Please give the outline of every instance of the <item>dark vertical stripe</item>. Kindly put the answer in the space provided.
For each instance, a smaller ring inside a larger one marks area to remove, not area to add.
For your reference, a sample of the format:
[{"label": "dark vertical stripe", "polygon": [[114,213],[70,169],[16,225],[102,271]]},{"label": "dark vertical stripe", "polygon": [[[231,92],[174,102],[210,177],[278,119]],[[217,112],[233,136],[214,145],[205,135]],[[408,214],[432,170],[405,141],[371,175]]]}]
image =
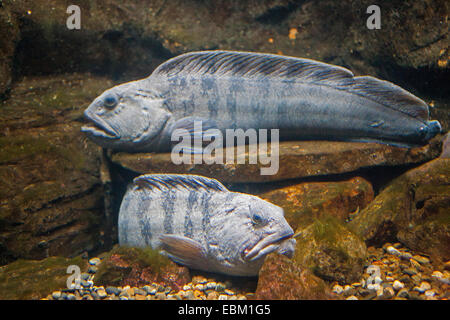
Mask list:
[{"label": "dark vertical stripe", "polygon": [[198,199],[198,192],[196,191],[190,191],[189,193],[186,213],[184,221],[184,236],[191,238],[193,237],[193,233],[192,214],[193,209]]},{"label": "dark vertical stripe", "polygon": [[170,189],[166,191],[165,196],[162,200],[162,206],[164,214],[164,219],[163,224],[164,232],[165,234],[169,234],[173,233],[173,219],[175,200],[176,198],[175,193],[173,189]]}]

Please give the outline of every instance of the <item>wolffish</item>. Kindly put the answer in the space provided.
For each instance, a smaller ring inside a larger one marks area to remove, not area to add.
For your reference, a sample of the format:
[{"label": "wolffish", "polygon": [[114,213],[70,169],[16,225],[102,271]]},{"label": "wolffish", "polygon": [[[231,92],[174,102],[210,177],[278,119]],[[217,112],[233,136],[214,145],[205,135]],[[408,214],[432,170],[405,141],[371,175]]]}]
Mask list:
[{"label": "wolffish", "polygon": [[[202,51],[187,53],[173,58],[162,64],[147,78],[122,84],[107,90],[94,100],[84,112],[90,123],[81,129],[94,141],[105,148],[130,152],[169,151],[173,145],[171,137],[175,129],[182,129],[190,135],[200,136],[210,129],[224,131],[228,129],[279,129],[281,140],[309,140],[313,139],[355,141],[373,141],[407,147],[424,144],[442,130],[438,121],[430,121],[428,106],[424,101],[396,85],[370,76],[356,76],[348,69],[308,59],[261,53],[226,51]],[[203,132],[194,132],[194,121],[202,121]]]},{"label": "wolffish", "polygon": [[176,262],[194,269],[239,276],[253,276],[257,275],[267,253],[276,252],[292,257],[295,247],[294,232],[285,219],[283,209],[256,196],[230,191],[217,180],[195,175],[166,175],[150,174],[137,177],[127,190],[120,207],[118,224],[119,244],[123,246],[145,247],[149,246],[160,251]]}]

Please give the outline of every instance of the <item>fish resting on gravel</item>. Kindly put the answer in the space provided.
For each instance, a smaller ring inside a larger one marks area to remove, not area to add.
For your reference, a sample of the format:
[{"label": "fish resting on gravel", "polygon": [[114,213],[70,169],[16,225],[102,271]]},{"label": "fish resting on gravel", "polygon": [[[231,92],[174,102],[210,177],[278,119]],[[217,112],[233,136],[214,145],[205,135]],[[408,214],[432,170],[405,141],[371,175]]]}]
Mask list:
[{"label": "fish resting on gravel", "polygon": [[[131,152],[155,152],[170,151],[173,146],[171,136],[175,129],[183,129],[190,135],[201,135],[211,128],[223,132],[227,129],[279,129],[279,137],[283,140],[332,140],[378,142],[405,147],[423,145],[442,130],[438,121],[429,121],[429,109],[425,102],[397,85],[369,76],[354,76],[349,69],[308,59],[271,54],[229,51],[202,51],[183,54],[164,62],[147,78],[122,84],[107,90],[94,100],[84,113],[89,123],[81,128],[95,143],[110,149]],[[201,121],[203,132],[193,133],[195,120]]]},{"label": "fish resting on gravel", "polygon": [[239,276],[257,276],[266,255],[272,252],[277,252],[292,258],[296,243],[293,231],[285,219],[283,209],[273,204],[252,195],[230,191],[217,180],[194,175],[149,174],[136,177],[127,190],[121,204],[118,221],[119,241],[120,246],[141,247],[149,247],[158,250],[176,262],[194,269]]}]

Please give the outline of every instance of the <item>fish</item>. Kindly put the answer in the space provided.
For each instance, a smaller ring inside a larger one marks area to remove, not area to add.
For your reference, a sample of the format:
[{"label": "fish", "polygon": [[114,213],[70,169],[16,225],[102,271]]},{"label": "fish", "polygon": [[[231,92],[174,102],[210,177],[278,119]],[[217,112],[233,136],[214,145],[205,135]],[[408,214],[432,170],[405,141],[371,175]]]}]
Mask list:
[{"label": "fish", "polygon": [[[129,152],[159,152],[170,151],[174,145],[170,138],[176,129],[182,129],[194,138],[204,137],[210,128],[223,133],[228,129],[278,129],[280,140],[327,140],[373,142],[409,147],[423,145],[443,130],[438,120],[429,120],[429,108],[425,102],[404,89],[390,82],[370,76],[356,76],[346,68],[309,59],[272,54],[234,51],[212,50],[186,53],[172,58],[160,65],[146,78],[125,83],[106,90],[91,103],[84,113],[88,123],[80,129],[96,143],[105,148]],[[201,121],[202,132],[194,132],[195,121]]]},{"label": "fish", "polygon": [[146,248],[150,247],[171,259],[175,262],[193,269],[236,276],[257,276],[267,254],[274,252],[293,258],[296,241],[293,237],[294,232],[284,217],[284,212],[282,208],[253,195],[230,191],[217,180],[201,176],[185,174],[145,174],[135,178],[126,191],[119,210],[118,225],[119,246]]}]

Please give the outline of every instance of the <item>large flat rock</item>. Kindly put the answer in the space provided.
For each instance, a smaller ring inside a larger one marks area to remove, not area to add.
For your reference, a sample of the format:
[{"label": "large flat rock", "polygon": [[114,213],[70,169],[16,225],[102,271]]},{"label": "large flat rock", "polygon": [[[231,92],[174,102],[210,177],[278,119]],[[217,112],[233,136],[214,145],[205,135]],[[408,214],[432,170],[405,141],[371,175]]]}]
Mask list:
[{"label": "large flat rock", "polygon": [[174,164],[169,153],[117,153],[112,155],[113,162],[138,173],[176,173],[197,174],[217,179],[222,182],[244,183],[276,181],[314,176],[338,174],[350,172],[366,167],[403,165],[420,163],[428,161],[439,155],[441,144],[438,138],[427,145],[411,149],[395,147],[376,143],[341,142],[323,141],[294,141],[280,142],[279,149],[279,171],[272,175],[261,175],[261,168],[266,168],[270,166],[259,163],[255,164],[249,164],[248,153],[239,153],[235,150],[236,159],[246,159],[245,163],[217,164],[205,164],[205,160],[200,164],[179,164]]}]

